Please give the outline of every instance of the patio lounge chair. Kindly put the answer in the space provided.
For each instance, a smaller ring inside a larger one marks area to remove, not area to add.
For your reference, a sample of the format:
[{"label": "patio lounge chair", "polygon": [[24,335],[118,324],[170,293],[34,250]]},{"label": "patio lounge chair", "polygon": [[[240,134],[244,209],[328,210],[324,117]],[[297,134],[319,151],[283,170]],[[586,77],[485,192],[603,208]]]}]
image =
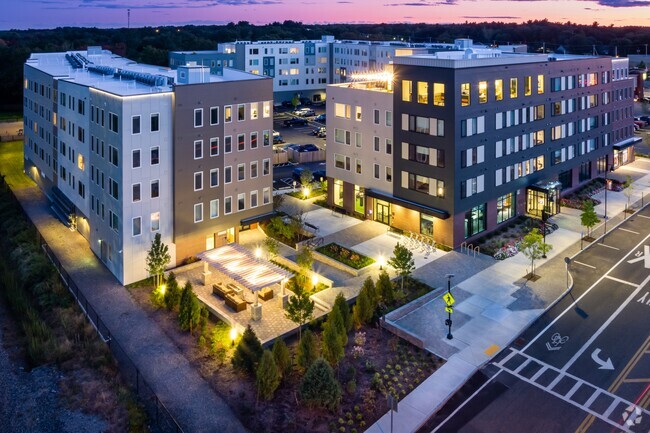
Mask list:
[{"label": "patio lounge chair", "polygon": [[238,296],[233,294],[228,294],[225,298],[225,304],[232,309],[237,312],[245,311],[247,306],[247,303]]},{"label": "patio lounge chair", "polygon": [[212,293],[222,299],[225,299],[226,296],[233,293],[232,290],[222,285],[213,284],[212,287]]},{"label": "patio lounge chair", "polygon": [[259,294],[259,299],[264,300],[262,301],[267,301],[273,298],[274,294],[273,289],[268,287],[263,289],[262,289]]}]

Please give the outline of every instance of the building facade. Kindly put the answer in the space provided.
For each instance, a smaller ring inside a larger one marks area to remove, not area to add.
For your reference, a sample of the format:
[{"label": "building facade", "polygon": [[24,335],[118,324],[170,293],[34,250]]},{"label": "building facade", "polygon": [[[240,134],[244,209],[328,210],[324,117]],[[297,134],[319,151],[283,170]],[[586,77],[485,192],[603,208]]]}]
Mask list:
[{"label": "building facade", "polygon": [[[394,89],[391,108],[395,121],[393,127],[393,190],[387,195],[375,181],[347,187],[364,190],[366,215],[376,220],[381,213],[390,215],[389,226],[433,237],[436,242],[455,247],[474,240],[506,223],[517,215],[527,214],[537,218],[558,213],[560,195],[633,158],[632,81],[627,74],[626,60],[601,57],[515,54],[506,54],[497,50],[470,50],[398,57],[394,61]],[[328,152],[328,174],[332,185],[349,176],[347,166],[329,168],[334,155]],[[355,203],[345,203],[345,195],[342,206],[346,211],[359,213]],[[340,121],[334,106],[328,107],[328,118]],[[345,92],[345,85],[329,87],[328,92]],[[335,138],[330,132],[328,136],[328,149]],[[335,205],[332,193],[329,201]]]},{"label": "building facade", "polygon": [[[132,62],[96,47],[91,47],[85,52],[33,54],[24,66],[25,134],[25,169],[52,201],[54,213],[87,239],[92,250],[121,283],[126,284],[146,278],[145,259],[153,239],[157,233],[170,248],[172,266],[190,256],[206,249],[204,227],[181,225],[182,230],[175,232],[177,221],[193,221],[194,207],[184,202],[192,196],[197,163],[185,160],[185,153],[194,156],[194,109],[203,107],[201,100],[209,101],[207,97],[185,99],[200,87],[204,95],[212,95],[235,82],[245,95],[250,85],[260,102],[266,98],[269,107],[272,93],[270,80],[239,71],[224,69],[222,76],[211,75],[208,68],[181,68],[177,71]],[[222,226],[235,224],[225,220],[226,212],[219,211],[220,217],[210,219],[215,232]],[[207,177],[212,169],[221,170],[222,160],[206,160],[203,167]],[[249,217],[267,212],[269,207],[261,206],[237,216]],[[237,96],[229,95],[229,99],[220,98],[218,102],[224,106],[236,105]],[[213,190],[210,197],[224,206],[225,200],[215,195],[224,190]],[[193,231],[204,237],[202,243],[194,242]],[[263,160],[262,155],[245,152],[249,156]],[[271,175],[264,179],[271,186]],[[187,114],[188,120],[178,118]]]}]

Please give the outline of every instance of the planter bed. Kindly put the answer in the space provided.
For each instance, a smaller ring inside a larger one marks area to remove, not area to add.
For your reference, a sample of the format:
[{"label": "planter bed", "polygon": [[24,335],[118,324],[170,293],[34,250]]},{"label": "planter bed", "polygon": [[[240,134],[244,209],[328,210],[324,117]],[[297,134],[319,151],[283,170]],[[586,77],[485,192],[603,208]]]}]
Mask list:
[{"label": "planter bed", "polygon": [[334,243],[330,243],[316,249],[316,251],[322,254],[346,265],[356,270],[361,269],[374,263],[376,261],[369,257],[363,255],[352,250]]}]

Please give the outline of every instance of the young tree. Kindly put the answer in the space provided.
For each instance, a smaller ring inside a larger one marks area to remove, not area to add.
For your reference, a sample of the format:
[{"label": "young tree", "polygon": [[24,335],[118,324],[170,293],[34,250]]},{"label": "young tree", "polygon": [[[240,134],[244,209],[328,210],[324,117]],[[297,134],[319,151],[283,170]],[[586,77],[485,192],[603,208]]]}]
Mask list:
[{"label": "young tree", "polygon": [[313,173],[310,169],[305,169],[301,172],[300,177],[300,184],[301,184],[303,188],[310,188],[312,187],[313,179]]},{"label": "young tree", "polygon": [[166,289],[164,295],[164,302],[167,309],[171,311],[172,310],[179,305],[180,300],[181,296],[181,291],[175,276],[174,272],[170,272],[168,278],[166,282]]},{"label": "young tree", "polygon": [[151,246],[146,259],[147,272],[154,277],[154,284],[156,288],[160,285],[161,280],[161,276],[165,268],[170,261],[171,257],[168,250],[168,246],[162,242],[160,233],[157,232]]},{"label": "young tree", "polygon": [[308,293],[297,283],[294,287],[294,295],[289,298],[285,311],[285,316],[299,326],[299,340],[302,338],[301,333],[301,329],[304,324],[310,321],[313,316],[314,302],[309,297]]},{"label": "young tree", "polygon": [[378,306],[379,298],[374,281],[369,275],[364,281],[363,285],[361,290],[365,290],[367,294],[368,298],[370,302],[370,308],[374,314],[374,312]]},{"label": "young tree", "polygon": [[633,189],[633,186],[631,176],[628,175],[625,181],[622,186],[623,188],[623,192],[625,196],[627,199],[627,209],[630,209],[630,201]]},{"label": "young tree", "polygon": [[284,341],[279,337],[274,343],[272,350],[273,356],[276,364],[283,377],[285,377],[289,374],[291,367],[291,356],[289,350],[286,345]]},{"label": "young tree", "polygon": [[293,97],[291,101],[292,107],[293,105],[294,110],[299,106],[301,105],[301,102],[298,94],[296,92]]},{"label": "young tree", "polygon": [[401,278],[401,290],[404,290],[404,280],[409,277],[415,268],[413,253],[405,246],[397,243],[394,249],[392,257],[388,260],[388,264],[394,268]]},{"label": "young tree", "polygon": [[357,297],[357,301],[352,310],[352,318],[353,318],[355,327],[358,329],[363,325],[367,323],[371,320],[374,313],[370,299],[367,291],[362,288]]},{"label": "young tree", "polygon": [[178,319],[180,327],[184,331],[189,330],[192,335],[194,329],[198,327],[201,321],[202,307],[192,289],[192,284],[188,281],[185,285],[181,294]]},{"label": "young tree", "polygon": [[316,342],[316,338],[312,332],[309,329],[305,331],[305,338],[301,339],[298,345],[298,349],[296,352],[296,363],[303,371],[307,371],[307,370],[312,363],[318,359],[318,346]]},{"label": "young tree", "polygon": [[279,386],[281,379],[281,374],[273,355],[269,350],[264,350],[260,360],[256,372],[256,384],[258,392],[258,395],[267,400],[271,400],[275,391]]},{"label": "young tree", "polygon": [[385,270],[380,273],[376,286],[377,291],[382,301],[386,304],[393,304],[395,297],[394,288],[389,276]]},{"label": "young tree", "polygon": [[335,323],[327,321],[325,324],[322,336],[322,356],[332,365],[338,365],[339,361],[344,355],[344,347],[343,340]]},{"label": "young tree", "polygon": [[349,332],[352,328],[353,323],[352,316],[349,305],[341,291],[336,296],[333,307],[338,309],[344,322],[346,331]]},{"label": "young tree", "polygon": [[315,406],[333,410],[337,408],[340,402],[341,396],[341,390],[339,385],[334,376],[334,372],[328,363],[323,359],[319,357],[310,367],[304,377],[300,389],[300,393],[303,400],[310,407]]},{"label": "young tree", "polygon": [[267,258],[268,260],[272,260],[278,255],[279,251],[279,244],[277,240],[271,237],[266,237],[263,243],[265,248],[267,252]]},{"label": "young tree", "polygon": [[330,312],[327,317],[325,325],[329,324],[335,328],[338,336],[342,343],[345,348],[348,342],[348,338],[346,324],[342,314],[338,306],[335,304]]},{"label": "young tree", "polygon": [[594,205],[592,200],[588,199],[583,202],[583,210],[581,214],[581,224],[587,228],[587,236],[590,236],[591,230],[599,221],[599,219],[594,209]]},{"label": "young tree", "polygon": [[236,348],[232,359],[232,363],[234,368],[252,375],[256,372],[257,366],[259,361],[262,356],[263,350],[262,346],[257,336],[249,325],[243,334]]},{"label": "young tree", "polygon": [[313,252],[311,248],[304,246],[303,245],[296,256],[296,262],[300,268],[300,275],[295,278],[300,279],[299,284],[303,287],[310,283],[309,278],[309,272],[313,266],[314,260]]},{"label": "young tree", "polygon": [[533,228],[523,239],[520,246],[520,249],[525,256],[531,260],[531,276],[535,275],[535,271],[534,262],[552,249],[552,246],[543,242],[543,236],[537,228]]}]

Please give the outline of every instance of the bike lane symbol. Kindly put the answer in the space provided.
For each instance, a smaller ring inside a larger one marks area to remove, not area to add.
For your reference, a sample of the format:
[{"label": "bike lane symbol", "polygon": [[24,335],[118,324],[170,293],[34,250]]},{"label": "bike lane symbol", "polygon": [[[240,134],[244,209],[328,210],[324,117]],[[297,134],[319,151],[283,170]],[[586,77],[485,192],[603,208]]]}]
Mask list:
[{"label": "bike lane symbol", "polygon": [[551,337],[550,341],[546,343],[546,346],[549,351],[556,351],[561,349],[563,344],[564,344],[569,340],[569,336],[562,336],[558,333],[554,333]]}]

